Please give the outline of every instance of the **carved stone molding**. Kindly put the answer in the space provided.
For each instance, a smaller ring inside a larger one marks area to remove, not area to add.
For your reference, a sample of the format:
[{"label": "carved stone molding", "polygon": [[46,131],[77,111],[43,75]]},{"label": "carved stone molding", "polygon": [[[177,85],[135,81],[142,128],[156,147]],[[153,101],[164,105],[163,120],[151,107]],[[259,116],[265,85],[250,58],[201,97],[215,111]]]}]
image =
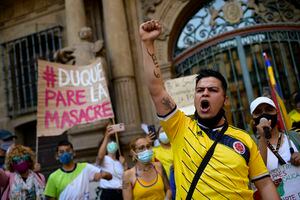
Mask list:
[{"label": "carved stone molding", "polygon": [[169,35],[170,33],[170,31],[168,27],[164,24],[163,25],[162,32],[158,38],[158,40],[165,41]]},{"label": "carved stone molding", "polygon": [[163,1],[161,0],[141,0],[142,5],[143,15],[144,20],[145,20],[149,19],[148,14],[150,13],[154,13],[156,9],[156,6],[160,4]]},{"label": "carved stone molding", "polygon": [[241,3],[236,1],[231,1],[233,2],[226,2],[224,6],[223,5],[222,10],[224,14],[224,19],[228,22],[232,24],[238,23],[241,19],[243,16],[243,11],[241,5]]},{"label": "carved stone molding", "polygon": [[259,11],[255,10],[255,16],[254,16],[257,23],[286,23],[284,22],[291,23],[299,23],[300,21],[300,9],[286,0],[277,1],[271,0],[260,0],[258,4],[258,10]]},{"label": "carved stone molding", "polygon": [[173,54],[174,56],[178,55],[186,49],[196,44],[224,33],[251,26],[254,26],[262,24],[280,24],[285,23],[289,24],[300,23],[300,9],[297,8],[287,0],[215,0],[207,3],[201,8],[197,12],[194,16],[191,16],[189,20],[185,25],[178,40]]}]

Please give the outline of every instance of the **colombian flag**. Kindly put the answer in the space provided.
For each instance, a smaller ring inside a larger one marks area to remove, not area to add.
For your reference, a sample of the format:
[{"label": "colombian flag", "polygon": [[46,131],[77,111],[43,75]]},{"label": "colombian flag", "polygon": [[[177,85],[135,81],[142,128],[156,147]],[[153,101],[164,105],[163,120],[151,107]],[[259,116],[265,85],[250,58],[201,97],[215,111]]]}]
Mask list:
[{"label": "colombian flag", "polygon": [[279,129],[284,130],[286,131],[291,129],[291,121],[286,110],[282,97],[282,95],[278,86],[275,79],[273,69],[269,60],[266,53],[263,53],[264,58],[266,66],[267,66],[268,75],[270,83],[272,100],[273,100],[277,108],[278,112],[278,123]]}]

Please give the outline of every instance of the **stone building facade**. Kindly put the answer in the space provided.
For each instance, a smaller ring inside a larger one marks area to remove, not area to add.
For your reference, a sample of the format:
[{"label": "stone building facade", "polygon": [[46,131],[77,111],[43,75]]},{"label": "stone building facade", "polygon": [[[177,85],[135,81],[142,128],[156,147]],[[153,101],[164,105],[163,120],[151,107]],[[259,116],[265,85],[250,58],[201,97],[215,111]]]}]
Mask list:
[{"label": "stone building facade", "polygon": [[[132,137],[142,133],[140,126],[142,122],[149,124],[158,124],[153,105],[143,80],[142,54],[138,33],[139,24],[149,18],[159,19],[163,25],[163,32],[156,44],[157,56],[162,69],[164,79],[169,79],[196,73],[200,68],[207,67],[218,69],[225,75],[229,83],[229,93],[230,103],[227,108],[230,113],[228,117],[231,123],[246,129],[249,118],[248,111],[249,101],[255,97],[263,94],[267,83],[264,67],[261,52],[265,51],[269,53],[275,66],[275,71],[288,106],[290,108],[289,97],[293,92],[300,89],[300,59],[296,56],[300,51],[300,6],[297,0],[226,0],[114,0],[29,0],[25,1],[17,0],[0,2],[0,41],[1,47],[0,56],[0,127],[16,132],[19,142],[35,148],[36,138],[36,75],[38,58],[53,61],[54,52],[64,47],[75,45],[79,42],[78,31],[85,26],[91,27],[93,32],[93,41],[102,40],[104,45],[100,55],[106,63],[106,69],[108,76],[108,83],[117,122],[124,122],[127,130],[119,135],[122,147],[127,152],[127,144]],[[92,125],[82,125],[68,131],[67,135],[50,138],[39,138],[39,159],[47,175],[56,165],[53,154],[56,143],[59,139],[68,137],[75,147],[78,160],[94,161],[99,143],[103,135],[105,124],[109,121],[105,120]]]}]

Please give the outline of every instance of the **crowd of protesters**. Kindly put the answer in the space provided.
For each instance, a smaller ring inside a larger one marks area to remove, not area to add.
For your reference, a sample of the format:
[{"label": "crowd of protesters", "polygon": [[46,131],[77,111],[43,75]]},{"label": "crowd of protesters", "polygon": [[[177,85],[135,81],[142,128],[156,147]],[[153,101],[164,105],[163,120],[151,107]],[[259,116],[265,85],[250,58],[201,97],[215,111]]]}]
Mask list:
[{"label": "crowd of protesters", "polygon": [[[298,132],[300,119],[300,93],[294,94],[295,109],[289,114],[293,121],[293,128],[288,135],[283,131],[277,128],[278,111],[274,102],[269,97],[258,97],[250,104],[250,113],[253,119],[252,128],[257,135],[257,143],[250,137],[248,133],[229,124],[225,116],[224,106],[227,100],[227,83],[224,77],[216,70],[201,70],[196,78],[194,105],[196,110],[193,117],[187,116],[177,108],[176,104],[165,89],[160,70],[155,54],[154,42],[159,36],[161,32],[161,25],[158,21],[152,20],[141,24],[139,31],[142,43],[146,82],[156,109],[157,114],[161,125],[156,132],[151,132],[148,136],[142,135],[132,140],[129,145],[129,154],[133,160],[125,160],[122,154],[116,133],[110,124],[106,126],[105,133],[99,146],[95,165],[83,162],[74,162],[76,154],[72,144],[68,140],[61,141],[57,144],[55,158],[62,166],[51,174],[47,180],[39,171],[39,166],[35,159],[36,155],[30,148],[15,143],[15,137],[10,131],[0,130],[0,184],[1,200],[18,199],[90,199],[89,184],[92,181],[98,182],[101,190],[100,199],[126,200],[137,199],[156,199],[160,200],[169,199],[253,199],[254,190],[250,188],[250,181],[254,184],[262,199],[280,199],[278,192],[268,172],[285,164],[289,164],[300,167],[300,136]],[[153,147],[154,138],[158,138],[159,144]]]}]

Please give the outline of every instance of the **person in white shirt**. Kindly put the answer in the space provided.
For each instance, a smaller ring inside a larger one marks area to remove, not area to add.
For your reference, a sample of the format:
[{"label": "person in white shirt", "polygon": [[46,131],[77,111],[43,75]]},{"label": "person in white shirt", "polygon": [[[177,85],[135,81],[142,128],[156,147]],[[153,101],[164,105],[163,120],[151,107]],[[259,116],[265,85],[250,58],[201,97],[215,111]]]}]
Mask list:
[{"label": "person in white shirt", "polygon": [[102,170],[108,172],[112,174],[112,179],[108,180],[100,179],[99,186],[102,190],[100,198],[102,200],[123,200],[122,191],[122,178],[124,170],[127,169],[127,165],[123,156],[120,156],[118,151],[119,147],[117,143],[113,139],[111,136],[116,135],[114,130],[109,124],[106,129],[105,135],[98,151],[97,162],[101,167]]},{"label": "person in white shirt", "polygon": [[[258,144],[262,157],[264,161],[267,166],[268,170],[272,170],[279,167],[279,166],[290,162],[292,165],[299,166],[300,164],[300,155],[299,150],[300,144],[295,140],[290,139],[282,132],[277,128],[277,112],[275,104],[270,98],[266,97],[258,97],[252,102],[250,106],[250,110],[252,117],[254,121],[254,128],[259,138]],[[293,147],[294,153],[292,153],[289,149]],[[300,138],[300,134],[296,137]],[[299,134],[295,132],[294,134]]]}]

